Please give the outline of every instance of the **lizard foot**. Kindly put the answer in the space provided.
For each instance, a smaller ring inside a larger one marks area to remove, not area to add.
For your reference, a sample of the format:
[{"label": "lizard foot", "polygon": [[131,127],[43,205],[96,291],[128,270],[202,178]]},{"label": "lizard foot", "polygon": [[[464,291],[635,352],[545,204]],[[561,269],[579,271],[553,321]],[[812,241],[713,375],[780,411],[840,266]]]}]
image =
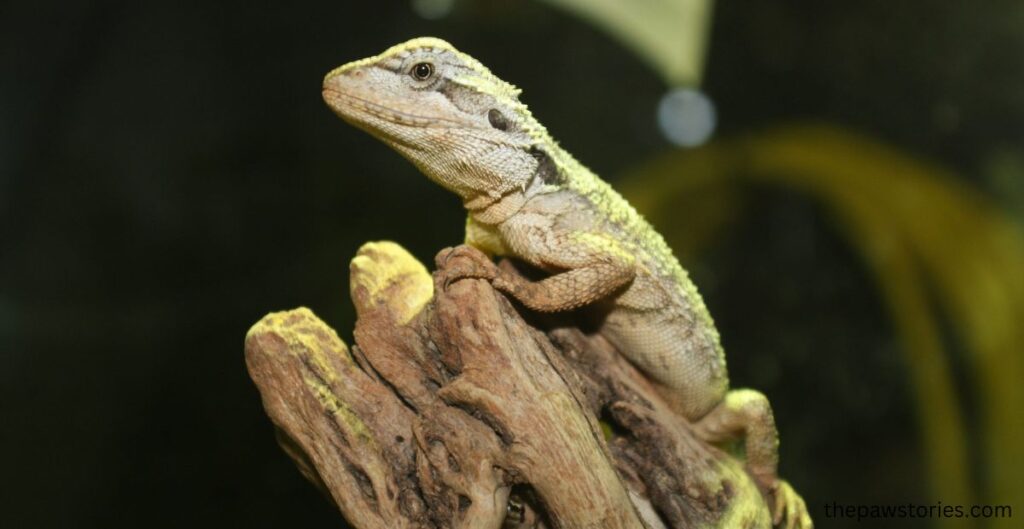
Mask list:
[{"label": "lizard foot", "polygon": [[813,523],[810,517],[804,500],[792,487],[788,482],[779,479],[770,487],[768,496],[772,509],[773,526],[789,529],[813,529]]},{"label": "lizard foot", "polygon": [[473,278],[493,281],[498,275],[498,267],[484,254],[475,248],[465,245],[461,245],[456,247],[443,250],[436,256],[436,262],[441,274],[443,287],[446,291],[450,284],[462,279]]}]

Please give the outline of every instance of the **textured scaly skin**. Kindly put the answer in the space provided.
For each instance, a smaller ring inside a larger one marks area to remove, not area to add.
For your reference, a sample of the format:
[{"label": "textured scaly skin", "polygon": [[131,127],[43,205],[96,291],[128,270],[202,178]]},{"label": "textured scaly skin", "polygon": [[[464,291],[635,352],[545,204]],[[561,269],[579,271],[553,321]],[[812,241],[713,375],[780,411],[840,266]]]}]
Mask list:
[{"label": "textured scaly skin", "polygon": [[612,188],[561,148],[518,99],[520,90],[494,76],[485,66],[438,38],[418,38],[393,47],[378,55],[344,65],[327,74],[322,91],[326,102],[344,120],[370,133],[405,156],[432,180],[459,195],[468,211],[466,243],[491,255],[512,256],[547,273],[540,281],[530,281],[509,267],[497,267],[469,252],[455,251],[471,264],[453,268],[449,282],[463,277],[483,277],[533,310],[552,312],[585,307],[600,318],[600,332],[657,384],[672,408],[691,421],[699,434],[712,443],[744,436],[748,468],[774,503],[775,522],[794,527],[811,527],[802,499],[776,475],[778,442],[771,410],[763,395],[753,390],[728,391],[728,375],[718,333],[698,291],[661,236]]}]

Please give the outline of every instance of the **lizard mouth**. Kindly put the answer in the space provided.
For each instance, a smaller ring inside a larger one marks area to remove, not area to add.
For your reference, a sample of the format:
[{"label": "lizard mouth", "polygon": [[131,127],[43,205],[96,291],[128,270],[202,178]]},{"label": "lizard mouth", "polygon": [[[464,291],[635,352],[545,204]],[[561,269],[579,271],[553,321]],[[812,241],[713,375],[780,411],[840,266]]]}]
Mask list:
[{"label": "lizard mouth", "polygon": [[452,128],[466,125],[447,118],[416,114],[396,108],[400,105],[388,105],[378,96],[376,101],[332,86],[324,86],[322,91],[323,97],[330,107],[343,119],[364,122],[369,120],[361,119],[359,114],[391,123],[413,127],[426,128]]}]

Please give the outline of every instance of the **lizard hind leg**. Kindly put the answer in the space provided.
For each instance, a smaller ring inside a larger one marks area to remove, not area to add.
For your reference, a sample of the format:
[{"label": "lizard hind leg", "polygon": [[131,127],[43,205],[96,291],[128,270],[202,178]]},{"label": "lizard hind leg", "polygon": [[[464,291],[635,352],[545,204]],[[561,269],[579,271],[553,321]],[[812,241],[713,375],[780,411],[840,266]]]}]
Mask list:
[{"label": "lizard hind leg", "polygon": [[772,511],[774,525],[785,523],[787,528],[809,529],[813,526],[804,501],[787,482],[779,479],[777,474],[779,440],[771,407],[765,395],[753,389],[736,389],[728,392],[719,404],[693,423],[694,432],[705,441],[715,444],[733,440],[743,440],[747,469],[768,500]]},{"label": "lizard hind leg", "polygon": [[738,389],[727,392],[720,403],[694,422],[695,433],[707,442],[715,444],[733,440],[743,440],[748,469],[759,480],[771,481],[775,479],[778,463],[778,447],[779,443],[773,414],[767,398],[760,392],[750,389]]}]

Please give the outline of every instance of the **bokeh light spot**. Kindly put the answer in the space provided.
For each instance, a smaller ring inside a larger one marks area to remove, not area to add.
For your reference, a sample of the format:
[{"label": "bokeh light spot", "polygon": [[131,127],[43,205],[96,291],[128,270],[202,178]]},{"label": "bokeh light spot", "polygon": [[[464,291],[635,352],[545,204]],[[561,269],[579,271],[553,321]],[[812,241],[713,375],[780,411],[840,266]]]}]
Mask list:
[{"label": "bokeh light spot", "polygon": [[676,145],[687,147],[695,147],[703,144],[708,140],[716,127],[717,117],[713,103],[703,92],[689,88],[677,88],[669,92],[660,100],[657,111],[657,119],[661,130],[666,139]]}]

